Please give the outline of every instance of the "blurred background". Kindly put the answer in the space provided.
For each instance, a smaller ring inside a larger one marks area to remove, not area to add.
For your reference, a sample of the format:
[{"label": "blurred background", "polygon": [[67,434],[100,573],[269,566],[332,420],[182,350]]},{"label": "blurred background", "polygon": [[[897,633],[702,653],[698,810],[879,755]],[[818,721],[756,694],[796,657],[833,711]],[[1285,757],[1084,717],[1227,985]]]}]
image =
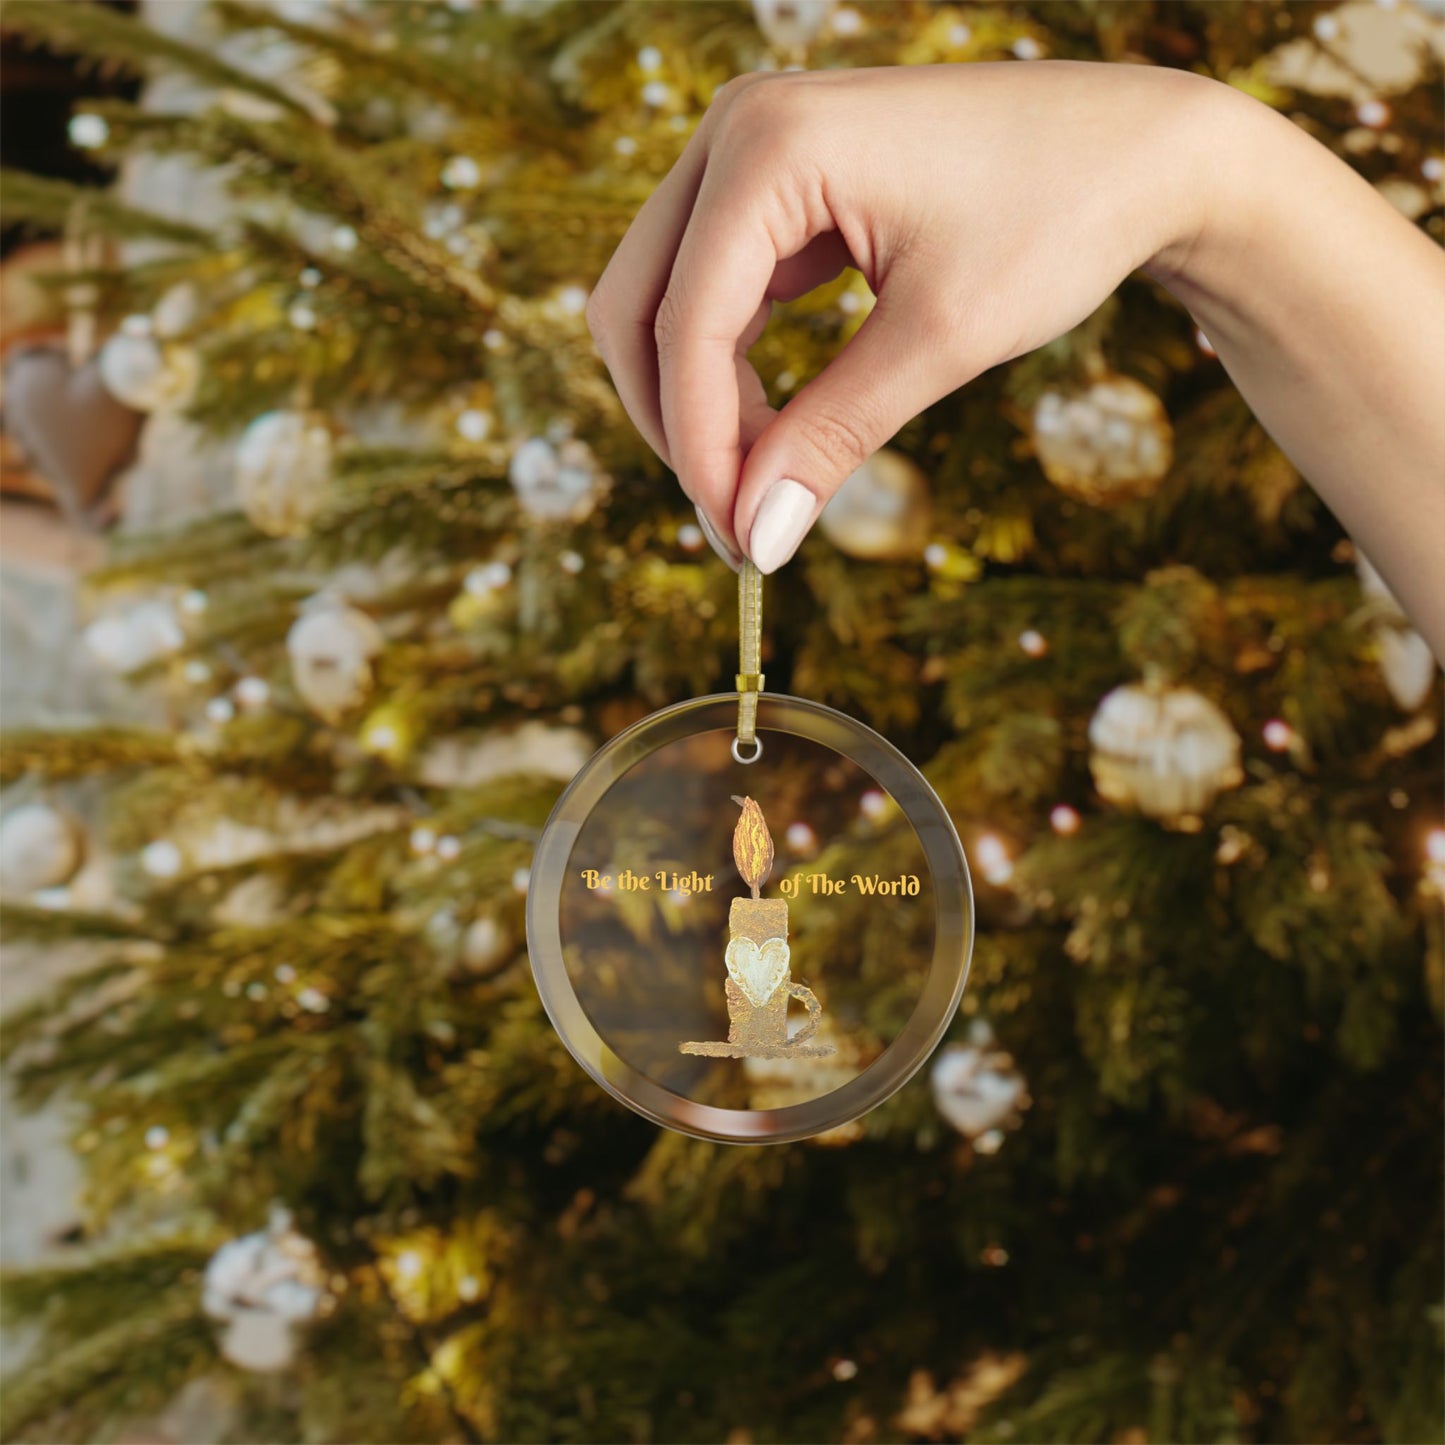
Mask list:
[{"label": "blurred background", "polygon": [[[590,285],[722,82],[747,69],[1077,59],[1187,67],[1247,90],[1342,156],[1414,223],[1443,238],[1442,7],[1435,3],[895,3],[486,0],[10,0],[5,6],[0,881],[4,891],[3,1438],[120,1441],[1432,1441],[1443,1435],[1441,1276],[1442,781],[1437,667],[1370,567],[1251,417],[1186,312],[1139,277],[1073,332],[934,406],[856,473],[767,596],[767,683],[865,719],[926,769],[974,864],[980,928],[965,1002],[931,1068],[867,1117],[797,1146],[728,1148],[657,1131],[595,1088],[550,1029],[528,972],[522,923],[534,840],[561,787],[600,743],[653,708],[733,685],[737,585],[618,406],[582,319]],[[862,324],[873,299],[853,272],[784,308],[753,354],[780,405]],[[879,822],[823,809],[803,788],[771,822],[782,870],[803,866]],[[840,905],[831,943],[882,991],[896,941]],[[742,1074],[752,1104],[776,1107],[834,1086],[816,1075]],[[886,1013],[839,993],[854,1068],[886,1037]],[[661,947],[639,916],[634,957]]]}]

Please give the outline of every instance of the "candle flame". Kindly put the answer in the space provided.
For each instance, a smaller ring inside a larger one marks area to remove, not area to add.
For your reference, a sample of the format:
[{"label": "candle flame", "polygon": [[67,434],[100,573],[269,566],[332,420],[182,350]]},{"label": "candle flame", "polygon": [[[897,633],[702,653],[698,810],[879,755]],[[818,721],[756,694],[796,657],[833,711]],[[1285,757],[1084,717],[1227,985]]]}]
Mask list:
[{"label": "candle flame", "polygon": [[733,852],[736,865],[743,880],[751,889],[753,897],[758,897],[760,887],[768,878],[774,862],[774,846],[759,805],[750,798],[742,798],[742,813],[733,835]]}]

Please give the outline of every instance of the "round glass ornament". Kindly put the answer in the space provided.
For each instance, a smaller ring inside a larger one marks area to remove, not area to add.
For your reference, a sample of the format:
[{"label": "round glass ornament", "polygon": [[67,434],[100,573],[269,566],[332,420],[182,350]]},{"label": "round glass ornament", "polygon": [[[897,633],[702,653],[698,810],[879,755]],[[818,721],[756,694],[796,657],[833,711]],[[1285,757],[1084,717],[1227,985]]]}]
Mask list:
[{"label": "round glass ornament", "polygon": [[738,746],[738,695],[700,697],[657,712],[617,735],[582,768],[557,802],[537,847],[529,887],[526,933],[541,1001],[568,1050],[603,1089],[651,1121],[693,1136],[738,1143],[788,1142],[842,1128],[896,1092],[926,1060],[958,1010],[973,944],[974,910],[967,864],[949,814],[917,768],[887,740],[860,722],[817,702],[761,692],[757,695],[756,743]]}]

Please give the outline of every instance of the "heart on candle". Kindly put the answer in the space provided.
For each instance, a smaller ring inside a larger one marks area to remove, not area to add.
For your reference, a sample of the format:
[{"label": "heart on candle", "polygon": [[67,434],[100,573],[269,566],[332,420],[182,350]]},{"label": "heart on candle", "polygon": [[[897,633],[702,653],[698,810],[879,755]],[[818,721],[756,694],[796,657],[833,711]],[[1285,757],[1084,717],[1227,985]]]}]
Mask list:
[{"label": "heart on candle", "polygon": [[739,937],[731,940],[726,949],[725,959],[729,974],[755,1008],[762,1008],[788,976],[790,956],[789,944],[783,938],[769,938],[760,948],[751,938]]}]

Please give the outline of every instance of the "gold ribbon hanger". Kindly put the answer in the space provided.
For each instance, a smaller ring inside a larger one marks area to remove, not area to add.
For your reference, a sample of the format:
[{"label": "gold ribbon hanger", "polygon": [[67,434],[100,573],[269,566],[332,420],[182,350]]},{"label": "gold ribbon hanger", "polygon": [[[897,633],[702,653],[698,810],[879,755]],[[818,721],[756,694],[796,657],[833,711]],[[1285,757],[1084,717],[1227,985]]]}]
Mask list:
[{"label": "gold ribbon hanger", "polygon": [[757,761],[762,753],[762,745],[756,734],[758,699],[765,681],[761,670],[762,604],[762,575],[751,560],[744,560],[739,573],[739,671],[736,676],[739,705],[737,733],[731,745],[732,755],[737,762],[745,764]]}]

